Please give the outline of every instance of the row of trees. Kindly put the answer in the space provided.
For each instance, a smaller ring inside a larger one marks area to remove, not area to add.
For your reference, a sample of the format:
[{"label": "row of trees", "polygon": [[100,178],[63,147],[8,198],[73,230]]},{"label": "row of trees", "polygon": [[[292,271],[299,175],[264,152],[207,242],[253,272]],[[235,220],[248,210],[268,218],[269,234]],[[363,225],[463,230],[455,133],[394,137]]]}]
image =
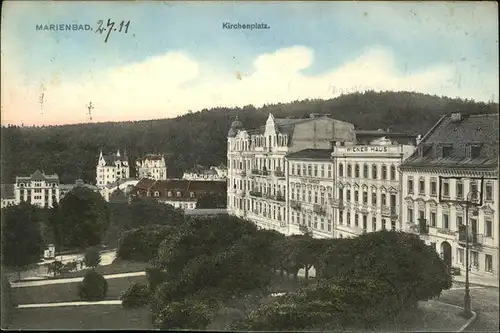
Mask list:
[{"label": "row of trees", "polygon": [[[158,229],[148,235],[149,229],[132,232],[129,236],[135,235],[135,249],[141,248],[136,242],[163,239],[152,262],[155,268],[148,272],[149,286],[133,285],[124,296],[124,306],[137,306],[147,302],[151,309],[155,325],[159,328],[178,329],[204,329],[220,314],[219,310],[234,306],[247,312],[232,328],[247,330],[299,330],[315,328],[319,325],[331,325],[332,321],[339,325],[365,325],[369,327],[381,319],[392,318],[405,309],[414,306],[418,300],[425,300],[439,295],[441,291],[451,286],[451,277],[443,262],[433,249],[429,248],[415,235],[389,231],[366,234],[354,239],[314,239],[306,234],[286,237],[274,231],[258,230],[253,223],[229,216],[190,219],[178,227],[161,229],[164,233],[158,238]],[[313,265],[316,269],[316,280],[306,280],[305,285],[297,291],[259,306],[259,302],[270,296],[273,279],[279,271],[284,279],[289,274],[298,280],[298,272],[302,267],[307,272]],[[148,259],[154,254],[147,246],[144,252],[149,254]],[[123,244],[127,244],[131,241],[125,237]]]}]

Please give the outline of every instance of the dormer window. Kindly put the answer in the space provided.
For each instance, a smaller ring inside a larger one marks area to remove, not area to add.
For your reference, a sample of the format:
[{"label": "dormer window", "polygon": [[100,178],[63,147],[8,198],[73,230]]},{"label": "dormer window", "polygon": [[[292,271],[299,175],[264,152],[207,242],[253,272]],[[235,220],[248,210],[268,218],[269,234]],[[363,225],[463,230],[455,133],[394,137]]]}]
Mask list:
[{"label": "dormer window", "polygon": [[170,197],[172,196],[172,192],[170,191],[169,190],[167,194],[169,198]]},{"label": "dormer window", "polygon": [[177,197],[180,197],[181,196],[181,192],[179,190],[177,193]]},{"label": "dormer window", "polygon": [[159,191],[155,191],[155,197],[159,197]]},{"label": "dormer window", "polygon": [[192,199],[195,195],[194,192],[191,192],[190,195]]},{"label": "dormer window", "polygon": [[419,149],[419,151],[420,157],[424,157],[429,152],[432,147],[432,144],[423,144]]},{"label": "dormer window", "polygon": [[480,155],[481,149],[481,145],[479,144],[468,144],[466,148],[466,157],[471,159],[478,158]]},{"label": "dormer window", "polygon": [[453,148],[452,144],[443,144],[441,148],[442,153],[442,157],[445,158],[451,157],[452,155]]}]

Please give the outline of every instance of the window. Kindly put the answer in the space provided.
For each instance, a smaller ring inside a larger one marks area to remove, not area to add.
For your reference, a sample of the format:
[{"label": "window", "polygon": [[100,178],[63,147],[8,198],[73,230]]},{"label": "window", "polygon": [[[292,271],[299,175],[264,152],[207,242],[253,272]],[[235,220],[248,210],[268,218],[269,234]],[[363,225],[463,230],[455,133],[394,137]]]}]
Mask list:
[{"label": "window", "polygon": [[464,263],[464,249],[458,248],[457,249],[457,258],[458,256],[457,260],[460,265],[463,265]]},{"label": "window", "polygon": [[328,165],[328,178],[331,178],[332,176],[332,169],[331,165]]},{"label": "window", "polygon": [[395,231],[396,229],[396,220],[391,220],[391,230]]},{"label": "window", "polygon": [[372,179],[378,179],[377,171],[377,167],[376,165],[372,165]]},{"label": "window", "polygon": [[390,174],[391,180],[396,180],[396,168],[393,164],[390,169]]},{"label": "window", "polygon": [[431,227],[435,228],[436,226],[436,212],[431,212]]},{"label": "window", "polygon": [[431,181],[431,196],[434,196],[434,198],[437,194],[437,182],[435,178],[432,178]]},{"label": "window", "polygon": [[363,204],[367,204],[368,202],[368,193],[365,191],[363,191]]},{"label": "window", "polygon": [[493,185],[491,183],[487,183],[485,187],[485,200],[488,201],[493,201]]},{"label": "window", "polygon": [[364,231],[368,230],[367,229],[367,216],[365,215],[363,215],[363,223],[362,221],[363,225],[363,227],[362,225]]},{"label": "window", "polygon": [[377,194],[376,192],[372,192],[372,204],[374,207],[377,203]]},{"label": "window", "polygon": [[423,210],[419,210],[419,220],[421,220],[425,219],[425,212]]},{"label": "window", "polygon": [[342,225],[343,223],[343,218],[344,214],[343,211],[340,211],[339,214],[339,224]]},{"label": "window", "polygon": [[339,171],[339,176],[343,177],[344,175],[344,171],[343,164],[339,164],[339,169],[338,173]]},{"label": "window", "polygon": [[490,218],[486,218],[488,219],[485,219],[485,236],[488,237],[492,237],[493,233],[492,226],[492,220]]},{"label": "window", "polygon": [[485,254],[485,271],[488,272],[493,272],[493,260],[492,255]]},{"label": "window", "polygon": [[463,226],[463,218],[464,217],[460,216],[455,217],[457,218],[457,228],[461,226],[462,224]]},{"label": "window", "polygon": [[382,229],[386,230],[386,219],[382,219]]},{"label": "window", "polygon": [[377,227],[377,221],[376,217],[373,217],[372,220],[372,231],[376,231]]},{"label": "window", "polygon": [[360,168],[358,164],[356,164],[355,167],[355,178],[359,178],[360,176]]},{"label": "window", "polygon": [[353,201],[355,202],[359,201],[359,191],[355,190],[354,195]]},{"label": "window", "polygon": [[347,177],[352,177],[352,168],[350,164],[348,164],[347,167]]},{"label": "window", "polygon": [[324,165],[321,165],[321,177],[324,178],[325,176],[325,170]]},{"label": "window", "polygon": [[449,182],[446,180],[444,180],[443,183],[443,195],[445,198],[449,198]]},{"label": "window", "polygon": [[408,218],[408,222],[413,223],[414,218],[413,215],[413,210],[412,208],[408,208],[407,211]]},{"label": "window", "polygon": [[413,182],[413,178],[409,177],[407,182],[408,190],[408,194],[413,194],[414,189],[413,186],[414,188]]},{"label": "window", "polygon": [[172,192],[170,191],[168,191],[168,195],[167,193],[168,197],[170,197],[172,196]]},{"label": "window", "polygon": [[452,145],[448,144],[442,146],[442,157],[445,158],[451,157],[452,155],[453,148]]},{"label": "window", "polygon": [[449,215],[445,213],[443,213],[443,226],[441,226],[445,229],[449,229]]},{"label": "window", "polygon": [[340,202],[344,201],[343,200],[343,189],[339,189],[338,192],[338,197]]},{"label": "window", "polygon": [[477,270],[479,267],[479,256],[477,251],[471,251],[471,265],[475,267]]},{"label": "window", "polygon": [[350,189],[347,189],[346,192],[346,201],[349,202],[351,201],[351,193]]},{"label": "window", "polygon": [[387,178],[387,167],[384,165],[383,164],[381,171],[381,176],[383,180],[386,180]]},{"label": "window", "polygon": [[177,197],[180,197],[181,196],[181,192],[178,191],[177,193]]},{"label": "window", "polygon": [[381,204],[382,206],[386,206],[387,205],[386,194],[384,193],[382,193],[381,198]]},{"label": "window", "polygon": [[351,216],[349,212],[348,211],[346,218],[347,225],[349,225],[350,227],[351,223]]},{"label": "window", "polygon": [[481,149],[481,145],[475,144],[477,145],[469,145],[466,149],[466,155],[467,157],[472,159],[477,158],[480,156]]},{"label": "window", "polygon": [[312,167],[309,163],[307,167],[308,169],[308,174],[306,175],[311,176],[312,176]]},{"label": "window", "polygon": [[478,192],[478,186],[476,182],[477,181],[471,181],[470,184],[471,199],[474,201],[478,200],[479,199]]},{"label": "window", "polygon": [[424,178],[420,178],[419,181],[419,195],[425,195],[425,180]]},{"label": "window", "polygon": [[463,199],[463,184],[462,182],[457,180],[456,185],[456,198],[459,199]]},{"label": "window", "polygon": [[363,176],[364,178],[368,178],[368,167],[365,163],[365,165],[363,165]]},{"label": "window", "polygon": [[294,175],[295,173],[295,165],[296,164],[292,163],[291,168],[291,174]]},{"label": "window", "polygon": [[316,165],[314,165],[314,177],[317,177],[318,175],[318,166]]},{"label": "window", "polygon": [[355,226],[358,227],[358,222],[359,216],[356,212],[354,219]]}]

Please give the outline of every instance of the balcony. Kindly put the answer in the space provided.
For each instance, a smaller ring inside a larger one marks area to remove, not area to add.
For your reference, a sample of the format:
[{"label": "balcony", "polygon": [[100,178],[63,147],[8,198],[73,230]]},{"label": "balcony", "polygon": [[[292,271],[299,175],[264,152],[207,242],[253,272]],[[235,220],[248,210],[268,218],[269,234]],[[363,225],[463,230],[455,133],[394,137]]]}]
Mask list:
[{"label": "balcony", "polygon": [[381,208],[381,212],[382,216],[389,217],[392,219],[397,219],[398,215],[396,209],[396,207],[392,207],[382,206]]},{"label": "balcony", "polygon": [[286,177],[285,176],[284,172],[280,170],[276,170],[275,172],[274,170],[274,175],[277,177],[282,178]]},{"label": "balcony", "polygon": [[460,246],[466,246],[466,242],[468,241],[469,245],[474,247],[478,247],[482,246],[483,242],[483,235],[469,231],[468,236],[466,231],[465,225],[461,225],[458,232],[456,232],[456,238]]},{"label": "balcony", "polygon": [[251,172],[252,175],[260,175],[260,173],[261,171],[257,169],[252,169]]},{"label": "balcony", "polygon": [[320,215],[326,215],[326,210],[323,206],[316,204],[314,204],[313,208],[313,212]]},{"label": "balcony", "polygon": [[262,197],[262,193],[257,191],[250,191],[250,196],[257,197]]},{"label": "balcony", "polygon": [[239,176],[246,176],[246,170],[244,169],[243,170],[239,170],[235,173]]},{"label": "balcony", "polygon": [[333,199],[332,198],[331,203],[334,208],[343,209],[344,205],[343,206],[343,201],[340,199]]},{"label": "balcony", "polygon": [[290,207],[295,210],[299,210],[301,209],[301,205],[300,202],[299,202],[295,200],[291,200],[290,203]]}]

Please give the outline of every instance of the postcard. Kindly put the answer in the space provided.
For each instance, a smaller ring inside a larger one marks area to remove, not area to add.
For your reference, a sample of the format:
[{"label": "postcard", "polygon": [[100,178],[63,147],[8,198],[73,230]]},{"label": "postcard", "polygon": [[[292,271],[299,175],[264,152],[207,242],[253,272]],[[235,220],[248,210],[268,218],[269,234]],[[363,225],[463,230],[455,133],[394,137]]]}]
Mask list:
[{"label": "postcard", "polygon": [[166,329],[249,331],[453,331],[498,329],[499,218],[498,209],[499,79],[498,4],[494,2],[339,1],[3,1],[1,31],[1,106],[2,328],[51,330]]}]

